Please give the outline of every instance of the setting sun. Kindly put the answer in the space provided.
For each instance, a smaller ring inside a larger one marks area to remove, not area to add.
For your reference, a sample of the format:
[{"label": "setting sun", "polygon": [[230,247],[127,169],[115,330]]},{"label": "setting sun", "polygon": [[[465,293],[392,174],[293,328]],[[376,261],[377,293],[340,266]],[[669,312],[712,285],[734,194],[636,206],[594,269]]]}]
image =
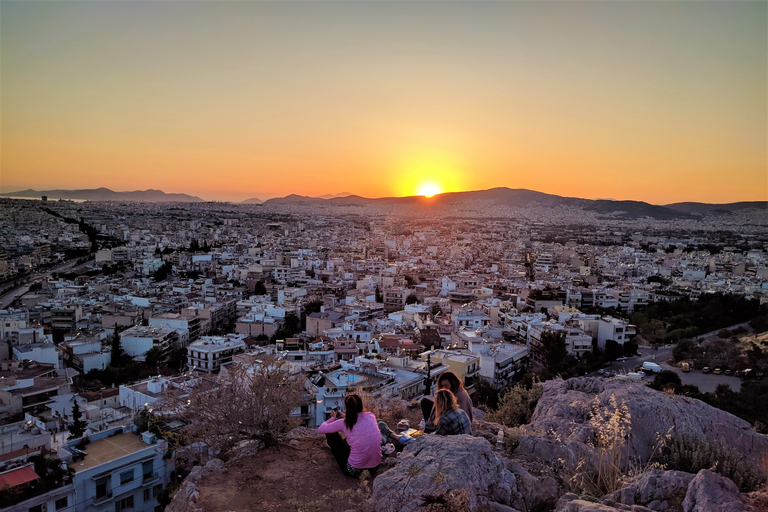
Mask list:
[{"label": "setting sun", "polygon": [[418,191],[418,195],[429,197],[439,194],[442,192],[439,186],[433,183],[425,183],[419,187]]}]

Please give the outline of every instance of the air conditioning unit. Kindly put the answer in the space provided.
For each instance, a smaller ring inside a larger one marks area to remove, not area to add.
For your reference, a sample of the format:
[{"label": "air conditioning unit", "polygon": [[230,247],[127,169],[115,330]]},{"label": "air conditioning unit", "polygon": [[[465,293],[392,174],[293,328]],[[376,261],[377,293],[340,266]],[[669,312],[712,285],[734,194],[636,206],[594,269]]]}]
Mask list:
[{"label": "air conditioning unit", "polygon": [[148,431],[146,431],[141,434],[142,440],[144,443],[149,444],[154,444],[156,439],[156,435]]}]

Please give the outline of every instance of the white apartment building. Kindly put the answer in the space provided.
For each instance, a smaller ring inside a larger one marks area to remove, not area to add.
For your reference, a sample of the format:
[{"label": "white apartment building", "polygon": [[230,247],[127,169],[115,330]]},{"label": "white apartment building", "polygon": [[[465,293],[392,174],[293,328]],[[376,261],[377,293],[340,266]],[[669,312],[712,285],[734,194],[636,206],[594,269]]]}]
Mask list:
[{"label": "white apartment building", "polygon": [[601,317],[599,321],[597,338],[599,348],[604,349],[606,340],[613,339],[621,345],[632,340],[636,333],[635,326],[628,323],[627,321],[608,316],[606,317]]},{"label": "white apartment building", "polygon": [[132,357],[143,358],[150,349],[155,348],[160,349],[163,354],[167,354],[172,348],[178,344],[179,334],[174,330],[160,327],[144,326],[134,326],[120,333],[120,342],[122,347],[126,354]]},{"label": "white apartment building", "polygon": [[225,336],[205,336],[193,343],[187,348],[188,360],[188,368],[191,370],[197,370],[209,373],[218,372],[222,364],[232,361],[233,355],[246,349],[246,345],[244,341],[245,335],[230,335]]}]

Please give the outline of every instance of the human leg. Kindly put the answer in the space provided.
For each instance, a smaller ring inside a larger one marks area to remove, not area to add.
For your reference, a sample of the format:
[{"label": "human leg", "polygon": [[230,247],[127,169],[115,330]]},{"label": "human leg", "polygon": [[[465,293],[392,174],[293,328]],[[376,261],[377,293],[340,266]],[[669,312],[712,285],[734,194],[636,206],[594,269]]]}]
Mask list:
[{"label": "human leg", "polygon": [[424,420],[429,420],[431,415],[434,404],[433,400],[424,397],[421,401],[421,405],[422,413]]},{"label": "human leg", "polygon": [[350,448],[347,442],[342,438],[340,433],[336,432],[326,434],[327,442],[339,467],[345,474],[349,475],[347,465],[348,467],[348,460],[350,452]]}]

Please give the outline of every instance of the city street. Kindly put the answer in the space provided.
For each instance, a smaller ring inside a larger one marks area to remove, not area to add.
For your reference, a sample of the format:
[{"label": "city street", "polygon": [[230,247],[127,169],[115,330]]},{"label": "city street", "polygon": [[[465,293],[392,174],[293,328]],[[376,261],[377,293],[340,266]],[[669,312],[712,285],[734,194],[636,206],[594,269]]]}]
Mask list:
[{"label": "city street", "polygon": [[[678,367],[671,366],[667,362],[672,356],[673,345],[660,346],[657,350],[647,346],[642,346],[638,350],[641,355],[629,358],[625,361],[617,361],[606,368],[612,371],[632,371],[646,361],[654,362],[660,365],[663,370],[672,370],[680,376],[682,384],[690,384],[698,387],[701,392],[714,392],[718,384],[728,384],[733,391],[740,391],[741,379],[734,376],[708,374],[704,374],[698,369],[685,373]],[[645,381],[653,379],[654,373],[645,372],[649,374]]]},{"label": "city street", "polygon": [[60,272],[74,268],[79,268],[86,266],[92,263],[92,259],[87,262],[74,267],[75,262],[71,261],[63,264],[42,274],[38,273],[31,274],[27,279],[27,283],[26,284],[13,289],[0,296],[0,309],[7,309],[15,299],[20,297],[27,293],[31,284],[36,280],[45,279],[49,278],[53,273]]}]

